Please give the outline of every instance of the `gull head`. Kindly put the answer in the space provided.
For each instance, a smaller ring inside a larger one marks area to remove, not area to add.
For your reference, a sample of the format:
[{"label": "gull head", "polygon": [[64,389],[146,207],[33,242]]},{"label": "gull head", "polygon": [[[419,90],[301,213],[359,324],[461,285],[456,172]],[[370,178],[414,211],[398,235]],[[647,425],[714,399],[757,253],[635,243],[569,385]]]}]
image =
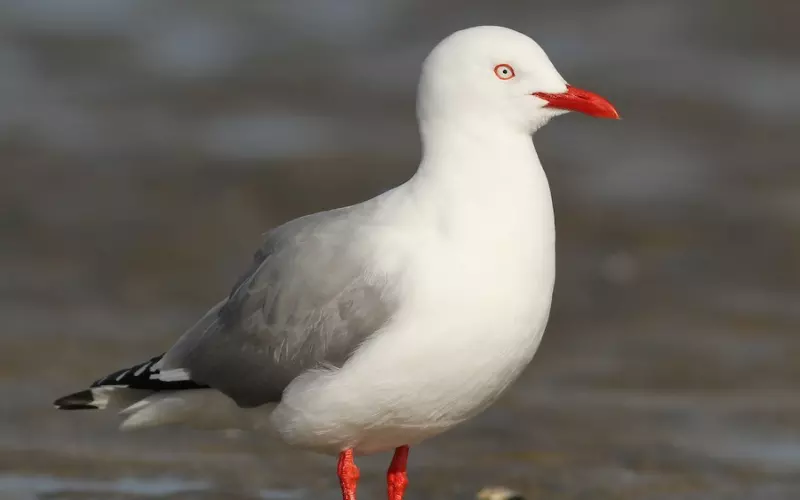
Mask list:
[{"label": "gull head", "polygon": [[529,37],[510,29],[493,26],[479,26],[456,32],[439,43],[425,60],[420,81],[418,100],[418,115],[422,123],[440,122],[470,124],[480,124],[498,130],[509,128],[531,134],[555,116],[571,111],[577,111],[595,117],[618,119],[619,115],[609,102],[598,95],[567,84],[539,45]]}]

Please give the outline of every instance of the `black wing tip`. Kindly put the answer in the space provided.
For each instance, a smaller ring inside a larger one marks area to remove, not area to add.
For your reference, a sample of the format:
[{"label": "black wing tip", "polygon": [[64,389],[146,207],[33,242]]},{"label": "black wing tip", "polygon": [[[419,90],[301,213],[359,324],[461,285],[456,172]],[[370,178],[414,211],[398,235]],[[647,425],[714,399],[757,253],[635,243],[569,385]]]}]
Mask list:
[{"label": "black wing tip", "polygon": [[94,397],[91,390],[84,390],[59,398],[53,403],[55,408],[63,410],[79,410],[100,409],[94,402]]}]

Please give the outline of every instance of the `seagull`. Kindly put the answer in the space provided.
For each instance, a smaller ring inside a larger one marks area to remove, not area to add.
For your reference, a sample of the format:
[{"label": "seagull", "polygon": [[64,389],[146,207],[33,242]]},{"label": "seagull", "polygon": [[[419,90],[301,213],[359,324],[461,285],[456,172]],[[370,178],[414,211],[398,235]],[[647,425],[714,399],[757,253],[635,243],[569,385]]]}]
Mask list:
[{"label": "seagull", "polygon": [[537,43],[521,33],[503,27],[481,26],[457,31],[436,45],[423,64],[418,90],[417,111],[423,154],[417,172],[406,182],[362,203],[301,217],[268,231],[250,266],[226,298],[214,306],[165,353],[96,381],[87,389],[54,401],[60,410],[121,408],[123,431],[176,423],[205,428],[268,430],[293,446],[338,456],[338,476],[344,500],[355,500],[359,472],[353,456],[395,450],[387,474],[388,500],[401,500],[408,483],[406,468],[409,448],[473,417],[493,403],[533,359],[547,323],[555,277],[555,225],[549,186],[531,135],[555,116],[574,110],[594,117],[618,119],[620,115],[606,99],[566,83]]}]

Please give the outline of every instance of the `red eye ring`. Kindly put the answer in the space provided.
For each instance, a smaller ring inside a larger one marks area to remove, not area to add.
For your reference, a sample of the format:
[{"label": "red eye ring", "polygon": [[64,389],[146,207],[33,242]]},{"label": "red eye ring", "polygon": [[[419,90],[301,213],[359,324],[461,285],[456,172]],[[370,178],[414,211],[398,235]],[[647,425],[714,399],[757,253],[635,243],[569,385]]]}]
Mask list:
[{"label": "red eye ring", "polygon": [[494,72],[497,77],[502,80],[508,80],[515,77],[515,72],[512,66],[505,64],[499,64],[494,68]]}]

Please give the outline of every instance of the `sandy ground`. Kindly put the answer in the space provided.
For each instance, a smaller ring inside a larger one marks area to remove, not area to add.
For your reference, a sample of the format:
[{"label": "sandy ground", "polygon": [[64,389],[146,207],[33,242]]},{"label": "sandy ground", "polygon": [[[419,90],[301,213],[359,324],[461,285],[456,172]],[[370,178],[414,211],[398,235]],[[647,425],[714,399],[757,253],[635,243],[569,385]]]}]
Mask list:
[{"label": "sandy ground", "polygon": [[[222,8],[211,2],[182,3],[82,1],[65,6],[16,0],[0,11],[0,135],[0,228],[0,499],[337,499],[334,460],[291,450],[264,438],[174,430],[119,434],[114,414],[54,411],[50,401],[110,371],[160,352],[231,286],[267,228],[297,215],[364,199],[410,176],[418,154],[413,113],[413,85],[422,56],[443,34],[470,23],[508,24],[535,35],[570,81],[607,95],[624,115],[619,124],[566,117],[539,133],[536,142],[553,187],[558,229],[558,280],[551,324],[531,368],[499,403],[469,424],[412,450],[410,499],[469,499],[485,484],[508,485],[535,499],[800,499],[800,345],[799,174],[796,151],[800,105],[796,2],[633,2],[575,2],[575,7],[464,2],[434,8],[423,2],[340,2],[338,9],[267,6]],[[363,498],[381,497],[387,455],[361,459]]]}]

